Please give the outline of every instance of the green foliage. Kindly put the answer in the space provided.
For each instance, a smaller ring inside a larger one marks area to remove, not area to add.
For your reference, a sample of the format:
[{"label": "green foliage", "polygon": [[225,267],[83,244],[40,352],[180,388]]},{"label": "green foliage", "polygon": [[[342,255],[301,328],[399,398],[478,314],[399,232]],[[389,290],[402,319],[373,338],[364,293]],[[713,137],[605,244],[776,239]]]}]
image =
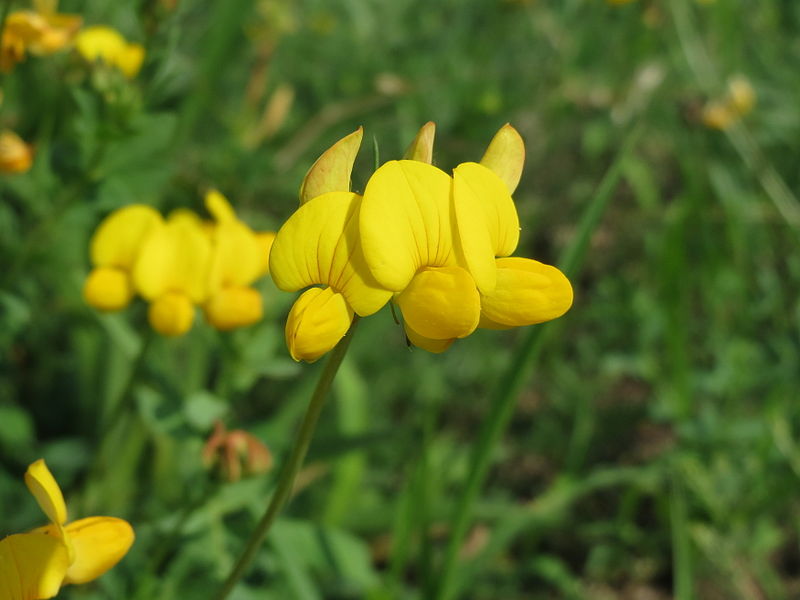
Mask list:
[{"label": "green foliage", "polygon": [[[576,304],[559,322],[543,326],[507,428],[488,456],[488,480],[478,491],[464,544],[457,549],[452,588],[460,598],[797,598],[798,531],[795,523],[800,504],[800,272],[797,156],[800,149],[799,5],[779,0],[752,2],[637,1],[615,7],[599,0],[460,2],[317,0],[85,2],[62,0],[59,10],[116,27],[148,50],[143,71],[133,80],[85,66],[73,52],[29,59],[4,76],[0,123],[36,146],[36,159],[30,172],[0,178],[0,536],[41,525],[42,517],[21,483],[26,464],[44,456],[66,492],[71,518],[108,513],[131,520],[138,540],[121,564],[91,585],[65,587],[59,597],[91,599],[208,598],[221,586],[268,501],[322,365],[296,365],[283,346],[283,322],[292,298],[264,281],[265,320],[243,331],[221,334],[200,323],[181,340],[151,335],[142,304],[113,315],[96,314],[81,299],[89,236],[105,214],[131,202],[199,209],[204,190],[218,187],[253,228],[273,231],[295,209],[301,178],[322,150],[361,124],[378,142],[382,161],[400,156],[423,122],[438,123],[434,161],[446,171],[460,161],[477,160],[497,127],[510,121],[526,138],[527,166],[515,197],[523,227],[520,253],[551,263],[586,254],[573,276]],[[440,356],[409,349],[386,308],[362,322],[340,372],[291,501],[232,598],[396,599],[433,597],[482,427],[492,415],[490,400],[528,337],[526,331],[479,331]],[[267,474],[229,484],[203,466],[202,451],[217,419],[255,435],[272,450],[277,468]],[[726,79],[744,73],[757,92],[756,108],[726,131],[708,129],[701,120],[704,102],[724,95]],[[374,164],[367,142],[353,172],[353,188],[362,191]]]}]

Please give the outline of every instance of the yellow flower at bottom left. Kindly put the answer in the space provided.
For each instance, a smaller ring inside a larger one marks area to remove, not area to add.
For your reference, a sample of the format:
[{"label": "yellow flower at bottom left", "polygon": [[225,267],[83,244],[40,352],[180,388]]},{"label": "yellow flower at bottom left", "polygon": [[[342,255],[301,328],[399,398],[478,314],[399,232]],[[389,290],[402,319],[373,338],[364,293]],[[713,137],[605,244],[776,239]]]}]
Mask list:
[{"label": "yellow flower at bottom left", "polygon": [[86,583],[98,577],[111,568],[125,556],[134,541],[134,530],[126,521],[112,517],[91,517],[67,523],[67,510],[61,490],[44,462],[42,458],[30,465],[25,475],[26,485],[52,523],[25,534],[11,535],[0,541],[0,600],[37,600],[55,597],[62,585]]}]

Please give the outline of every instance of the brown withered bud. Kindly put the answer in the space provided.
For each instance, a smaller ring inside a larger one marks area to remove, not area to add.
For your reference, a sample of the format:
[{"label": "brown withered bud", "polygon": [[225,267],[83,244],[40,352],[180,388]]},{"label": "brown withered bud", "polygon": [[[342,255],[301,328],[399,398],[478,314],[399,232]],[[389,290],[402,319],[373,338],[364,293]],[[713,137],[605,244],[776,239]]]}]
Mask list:
[{"label": "brown withered bud", "polygon": [[236,482],[244,476],[253,476],[268,472],[272,468],[273,462],[271,453],[264,443],[252,434],[240,429],[228,431],[221,421],[216,421],[214,430],[203,448],[202,455],[203,464],[208,469],[216,469],[223,479],[230,482]]}]

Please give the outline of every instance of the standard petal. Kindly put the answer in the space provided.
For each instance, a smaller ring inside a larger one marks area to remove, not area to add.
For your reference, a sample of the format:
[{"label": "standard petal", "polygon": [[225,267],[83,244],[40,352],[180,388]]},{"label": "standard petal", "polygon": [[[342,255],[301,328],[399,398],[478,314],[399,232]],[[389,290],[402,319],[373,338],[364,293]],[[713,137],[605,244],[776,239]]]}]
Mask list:
[{"label": "standard petal", "polygon": [[52,598],[58,594],[69,565],[68,550],[61,539],[40,533],[12,534],[0,541],[0,600],[35,600]]},{"label": "standard petal", "polygon": [[404,159],[417,161],[432,164],[432,156],[435,133],[435,123],[430,121],[421,127],[418,133],[404,154]]},{"label": "standard petal", "polygon": [[360,220],[361,241],[365,259],[373,275],[380,285],[392,291],[402,291],[420,267],[450,265],[456,262],[451,225],[451,178],[439,169],[421,162],[404,160],[388,162],[378,169],[369,180],[361,205]]},{"label": "standard petal", "polygon": [[[488,228],[494,255],[499,257],[512,255],[518,244],[520,232],[519,218],[513,201],[505,186],[496,174],[489,169],[477,163],[461,163],[454,171],[454,193],[457,205],[460,198],[470,196],[476,198],[483,213],[485,223]],[[459,213],[459,228],[461,222]]]},{"label": "standard petal", "polygon": [[92,237],[90,249],[91,260],[94,265],[130,269],[134,262],[142,244],[151,232],[163,226],[163,220],[160,214],[154,209],[145,205],[135,204],[124,207],[113,212],[103,220]]},{"label": "standard petal", "polygon": [[270,251],[270,273],[277,286],[286,291],[295,291],[311,285],[327,285],[344,294],[351,307],[360,315],[366,316],[379,310],[390,298],[391,292],[383,288],[375,281],[365,263],[358,233],[358,218],[361,196],[348,192],[331,192],[313,199],[299,208],[280,229]]},{"label": "standard petal", "polygon": [[296,361],[304,360],[312,363],[332,349],[346,333],[353,319],[353,312],[342,295],[329,288],[311,288],[302,294],[293,305],[288,317],[285,328],[286,341],[292,358]]},{"label": "standard petal", "polygon": [[52,522],[56,524],[63,524],[67,519],[67,510],[61,490],[43,459],[40,459],[29,465],[24,478],[29,491],[33,494],[41,508]]},{"label": "standard petal", "polygon": [[133,269],[133,279],[134,287],[146,300],[153,300],[168,292],[178,292],[186,295],[193,301],[199,303],[203,301],[208,291],[208,272],[211,255],[211,242],[200,219],[188,211],[182,211],[171,216],[166,226],[151,233],[141,248]]},{"label": "standard petal", "polygon": [[481,326],[489,328],[515,327],[539,323],[554,319],[564,314],[572,306],[573,294],[571,284],[564,274],[556,268],[531,259],[513,257],[497,259],[498,273],[497,286],[492,294],[481,296],[481,306],[482,316],[489,321],[481,321]]},{"label": "standard petal", "polygon": [[83,288],[83,297],[89,305],[101,311],[116,311],[125,308],[130,302],[133,297],[133,291],[128,273],[120,269],[104,267],[99,267],[92,270],[85,282]]},{"label": "standard petal", "polygon": [[212,236],[213,249],[209,266],[208,287],[211,292],[227,286],[248,286],[258,278],[263,268],[263,249],[256,235],[247,225],[237,220],[219,222],[213,229]]},{"label": "standard petal", "polygon": [[497,174],[507,187],[509,194],[513,194],[520,180],[524,165],[525,157],[524,142],[516,129],[509,124],[505,124],[494,136],[480,162]]},{"label": "standard petal", "polygon": [[261,294],[255,289],[248,287],[228,287],[220,290],[211,296],[204,307],[206,317],[209,323],[218,330],[225,331],[250,325],[260,321],[263,316],[263,300]]},{"label": "standard petal", "polygon": [[397,296],[396,301],[402,312],[404,320],[415,332],[427,338],[442,340],[465,337],[474,331],[478,324],[480,315],[480,297],[473,278],[467,271],[459,267],[441,267],[439,268],[424,268],[415,276],[403,292]]},{"label": "standard petal", "polygon": [[338,141],[321,155],[308,171],[302,183],[300,190],[300,201],[301,205],[310,200],[328,192],[346,192],[350,190],[351,173],[363,136],[363,128],[359,127],[356,131]]},{"label": "standard petal", "polygon": [[409,342],[415,346],[423,349],[429,352],[438,354],[444,352],[451,346],[455,339],[438,340],[424,337],[415,331],[406,323],[404,323],[404,329]]},{"label": "standard petal", "polygon": [[65,529],[74,550],[74,560],[67,571],[65,582],[77,584],[85,583],[98,577],[110,569],[124,557],[133,543],[135,536],[132,527],[124,520],[112,517],[102,517],[96,516],[79,520],[68,524]]}]

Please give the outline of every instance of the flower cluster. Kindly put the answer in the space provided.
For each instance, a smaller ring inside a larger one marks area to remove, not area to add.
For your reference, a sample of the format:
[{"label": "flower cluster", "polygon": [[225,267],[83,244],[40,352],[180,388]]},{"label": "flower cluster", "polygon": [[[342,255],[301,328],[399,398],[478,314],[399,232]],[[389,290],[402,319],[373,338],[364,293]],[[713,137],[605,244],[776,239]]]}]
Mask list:
[{"label": "flower cluster", "polygon": [[7,73],[18,63],[24,60],[28,54],[39,56],[49,55],[67,49],[74,43],[80,55],[91,64],[99,61],[118,69],[128,78],[134,77],[140,70],[144,57],[144,49],[141,45],[129,43],[114,29],[102,25],[88,27],[81,30],[82,18],[78,15],[61,14],[56,12],[56,2],[52,0],[34,0],[34,10],[18,10],[8,13],[0,40],[0,70]]},{"label": "flower cluster", "polygon": [[435,126],[431,122],[422,128],[402,161],[391,161],[378,168],[368,181],[363,196],[349,191],[351,170],[363,135],[360,129],[336,143],[311,167],[300,190],[301,206],[279,230],[270,255],[270,272],[279,289],[295,291],[308,287],[293,305],[286,323],[286,341],[293,359],[314,361],[335,346],[349,328],[354,315],[372,315],[391,299],[401,311],[408,340],[414,345],[435,353],[445,351],[455,340],[469,335],[478,327],[501,329],[544,322],[565,314],[572,302],[572,289],[568,280],[557,268],[526,258],[512,257],[519,241],[519,219],[511,196],[521,176],[525,148],[517,130],[506,124],[493,138],[480,163],[461,163],[449,175],[431,164]]},{"label": "flower cluster", "polygon": [[220,330],[228,330],[253,324],[262,318],[263,306],[261,295],[251,284],[268,272],[268,258],[274,235],[270,232],[255,232],[238,218],[230,204],[217,190],[206,193],[205,202],[213,221],[205,221],[189,210],[174,211],[166,220],[153,208],[143,205],[130,205],[113,212],[99,226],[92,238],[90,252],[93,269],[85,281],[83,295],[90,305],[102,311],[114,311],[124,309],[137,293],[149,303],[148,318],[153,328],[162,335],[177,336],[186,333],[194,322],[195,306],[202,306],[208,323]]},{"label": "flower cluster", "polygon": [[96,516],[67,523],[67,510],[61,490],[44,461],[40,459],[29,466],[25,476],[26,485],[51,523],[27,533],[11,535],[0,541],[0,599],[36,600],[54,597],[63,585],[85,583],[95,579],[110,569],[126,555],[134,540],[134,531],[127,522],[119,518]]}]

